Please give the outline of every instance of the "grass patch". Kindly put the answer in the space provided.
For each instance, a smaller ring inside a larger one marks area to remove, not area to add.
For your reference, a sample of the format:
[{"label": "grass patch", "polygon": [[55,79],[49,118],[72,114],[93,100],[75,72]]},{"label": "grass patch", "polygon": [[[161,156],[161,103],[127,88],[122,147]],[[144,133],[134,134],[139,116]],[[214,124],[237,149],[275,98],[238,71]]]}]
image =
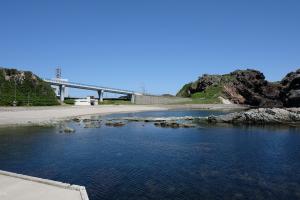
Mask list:
[{"label": "grass patch", "polygon": [[192,83],[187,83],[189,84],[184,85],[180,91],[176,94],[176,96],[181,97],[190,97],[189,91],[188,93],[190,86],[191,88]]},{"label": "grass patch", "polygon": [[66,99],[65,98],[64,103],[70,105],[74,105],[75,104],[75,100],[73,99]]},{"label": "grass patch", "polygon": [[222,96],[222,91],[223,87],[221,86],[209,86],[205,91],[192,94],[191,99],[193,100],[185,103],[188,104],[217,104],[221,103],[221,100],[217,97]]},{"label": "grass patch", "polygon": [[202,98],[207,99],[214,99],[219,97],[222,93],[222,87],[220,86],[209,86],[205,91],[192,94],[192,99],[200,99],[198,98],[204,99]]},{"label": "grass patch", "polygon": [[218,104],[222,103],[220,99],[216,98],[217,99],[192,99],[192,101],[186,103],[189,104]]}]

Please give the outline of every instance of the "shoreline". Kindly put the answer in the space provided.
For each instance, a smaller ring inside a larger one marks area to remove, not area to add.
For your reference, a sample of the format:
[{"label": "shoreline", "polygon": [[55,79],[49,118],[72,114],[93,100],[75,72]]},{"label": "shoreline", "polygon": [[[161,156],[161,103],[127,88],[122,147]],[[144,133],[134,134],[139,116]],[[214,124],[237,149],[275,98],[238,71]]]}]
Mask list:
[{"label": "shoreline", "polygon": [[34,126],[49,126],[54,125],[62,121],[71,119],[76,117],[89,116],[101,115],[102,116],[113,114],[131,113],[153,111],[163,111],[184,109],[189,110],[218,110],[227,111],[244,110],[250,107],[240,105],[230,104],[232,105],[220,104],[184,104],[182,105],[110,105],[88,106],[64,106],[42,107],[0,107],[0,128],[11,127]]}]

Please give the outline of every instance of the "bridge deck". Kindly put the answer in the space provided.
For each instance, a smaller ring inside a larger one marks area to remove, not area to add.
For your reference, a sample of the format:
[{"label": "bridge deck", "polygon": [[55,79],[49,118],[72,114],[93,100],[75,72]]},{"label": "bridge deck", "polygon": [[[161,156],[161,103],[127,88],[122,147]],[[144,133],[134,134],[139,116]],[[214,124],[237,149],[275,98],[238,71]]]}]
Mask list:
[{"label": "bridge deck", "polygon": [[88,90],[101,91],[113,93],[124,94],[128,95],[137,94],[136,92],[128,90],[119,89],[106,87],[98,86],[83,84],[79,83],[71,82],[62,81],[58,80],[44,79],[44,81],[53,85],[57,85],[58,86],[63,85],[67,87],[73,88],[84,89]]}]

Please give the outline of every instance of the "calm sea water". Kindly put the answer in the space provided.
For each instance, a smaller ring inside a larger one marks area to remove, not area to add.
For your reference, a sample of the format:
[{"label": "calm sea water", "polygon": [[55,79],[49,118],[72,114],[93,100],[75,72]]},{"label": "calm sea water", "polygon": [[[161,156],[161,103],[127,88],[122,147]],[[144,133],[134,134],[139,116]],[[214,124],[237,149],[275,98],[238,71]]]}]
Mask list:
[{"label": "calm sea water", "polygon": [[[150,123],[130,123],[121,128],[105,127],[94,129],[84,129],[72,122],[68,125],[75,127],[77,131],[73,134],[62,134],[55,128],[28,128],[0,129],[0,169],[33,176],[86,186],[91,200],[151,200],[175,200],[224,199],[267,199],[274,200],[278,199],[287,200],[300,199],[300,133],[299,129],[272,127],[202,127],[190,129],[170,129],[158,128]],[[212,113],[201,111],[171,111],[169,112],[152,112],[133,114],[129,116],[184,116],[189,115],[204,116]],[[129,115],[114,115],[114,117]]]}]

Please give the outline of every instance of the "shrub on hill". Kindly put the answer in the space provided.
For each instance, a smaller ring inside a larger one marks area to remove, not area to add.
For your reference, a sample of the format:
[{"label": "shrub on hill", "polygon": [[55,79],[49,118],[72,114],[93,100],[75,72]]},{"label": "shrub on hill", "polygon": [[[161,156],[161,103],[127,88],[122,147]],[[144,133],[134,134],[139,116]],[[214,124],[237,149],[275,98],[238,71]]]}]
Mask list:
[{"label": "shrub on hill", "polygon": [[19,71],[15,69],[0,68],[0,106],[11,106],[16,99],[16,105],[21,106],[45,106],[58,105],[59,103],[53,90],[50,85],[31,72],[27,71]]}]

